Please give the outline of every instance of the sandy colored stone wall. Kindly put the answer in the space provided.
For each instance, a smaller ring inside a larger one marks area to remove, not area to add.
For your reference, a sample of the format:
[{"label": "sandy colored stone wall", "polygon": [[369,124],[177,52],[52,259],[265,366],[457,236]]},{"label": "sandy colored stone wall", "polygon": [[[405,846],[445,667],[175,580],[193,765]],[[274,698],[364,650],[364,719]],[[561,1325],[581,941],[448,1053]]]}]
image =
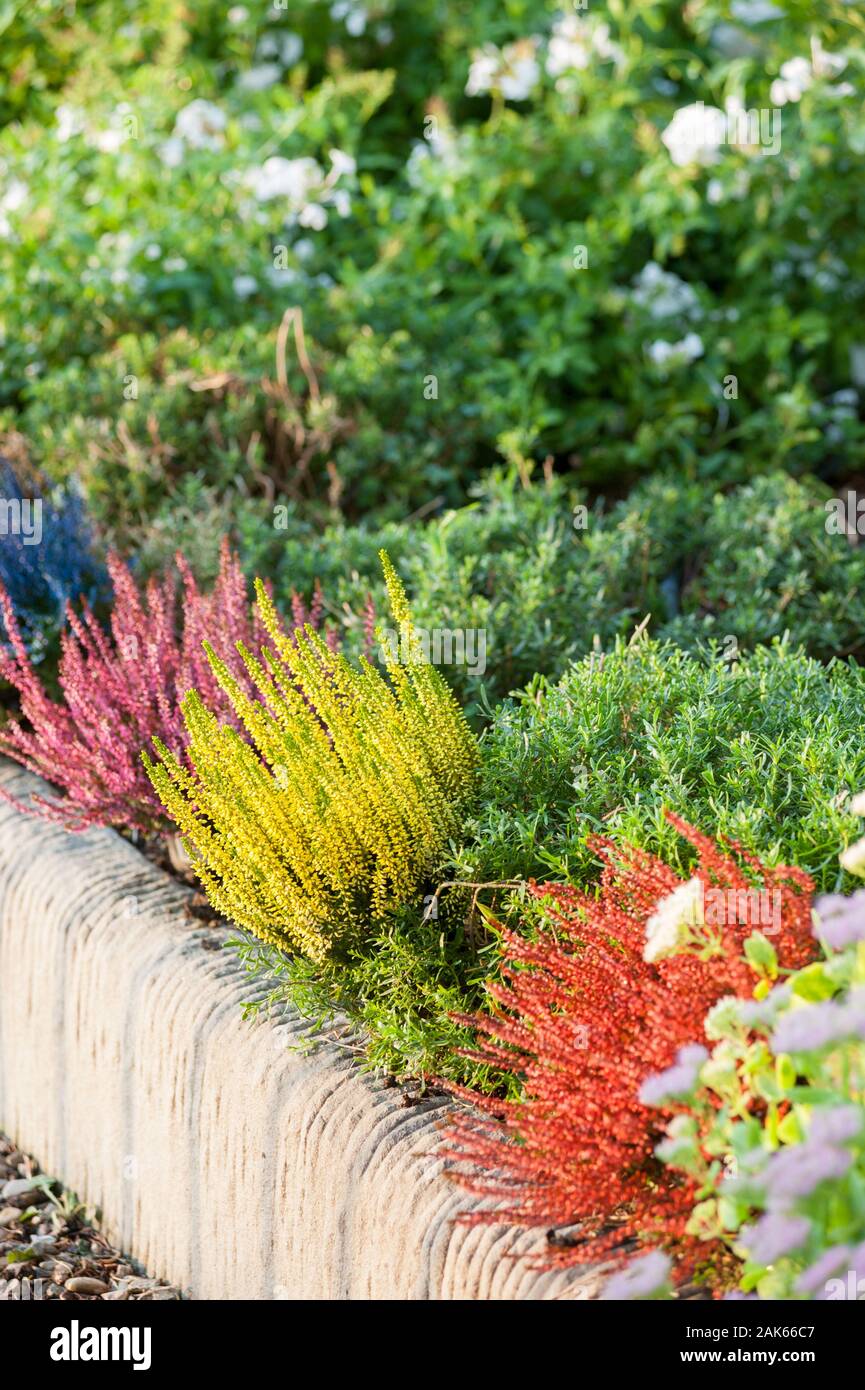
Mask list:
[{"label": "sandy colored stone wall", "polygon": [[[465,1201],[442,1176],[440,1161],[430,1157],[444,1101],[404,1107],[400,1093],[361,1073],[348,1043],[325,1037],[310,1052],[294,1046],[307,1030],[298,1019],[244,1023],[240,1005],[255,992],[231,953],[212,947],[227,935],[202,928],[183,913],[184,892],[111,830],[73,836],[0,803],[0,1127],[90,1205],[99,1206],[108,1238],[195,1298],[490,1299],[586,1298],[597,1285],[595,1277],[536,1273],[510,1255],[532,1241],[497,1228],[468,1229],[452,1223]],[[0,763],[0,783],[23,798],[40,784],[8,763]]]}]

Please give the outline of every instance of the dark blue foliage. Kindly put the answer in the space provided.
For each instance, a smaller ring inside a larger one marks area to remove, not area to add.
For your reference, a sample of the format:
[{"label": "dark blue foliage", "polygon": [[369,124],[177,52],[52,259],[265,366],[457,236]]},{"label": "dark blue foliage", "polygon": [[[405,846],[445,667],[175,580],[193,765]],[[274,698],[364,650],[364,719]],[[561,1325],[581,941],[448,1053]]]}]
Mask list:
[{"label": "dark blue foliage", "polygon": [[40,658],[55,639],[63,620],[67,602],[85,598],[94,605],[108,591],[108,578],[104,566],[94,553],[92,532],[80,495],[69,489],[42,490],[34,487],[24,492],[8,460],[0,459],[0,577],[11,599],[26,644],[34,660]]}]

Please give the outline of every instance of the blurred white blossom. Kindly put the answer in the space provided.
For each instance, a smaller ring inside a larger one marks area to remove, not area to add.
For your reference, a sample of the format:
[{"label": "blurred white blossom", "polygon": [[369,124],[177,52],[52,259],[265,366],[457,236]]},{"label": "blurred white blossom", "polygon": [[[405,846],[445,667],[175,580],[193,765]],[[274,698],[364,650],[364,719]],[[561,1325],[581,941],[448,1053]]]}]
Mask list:
[{"label": "blurred white blossom", "polygon": [[192,148],[217,150],[222,147],[227,120],[225,113],[216,104],[198,97],[179,111],[175,121],[174,136],[182,140]]},{"label": "blurred white blossom", "polygon": [[540,80],[540,68],[537,58],[537,40],[532,38],[518,40],[501,48],[489,43],[474,51],[465,90],[467,95],[476,96],[493,91],[499,92],[507,100],[519,101],[527,99]]}]

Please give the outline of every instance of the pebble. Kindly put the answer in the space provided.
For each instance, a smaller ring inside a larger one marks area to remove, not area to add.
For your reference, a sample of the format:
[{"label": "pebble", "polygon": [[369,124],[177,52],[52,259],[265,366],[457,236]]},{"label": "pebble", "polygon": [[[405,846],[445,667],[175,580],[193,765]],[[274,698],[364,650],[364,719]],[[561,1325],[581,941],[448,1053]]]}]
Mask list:
[{"label": "pebble", "polygon": [[66,1280],[65,1287],[68,1292],[91,1295],[107,1293],[110,1286],[100,1279],[85,1276],[76,1276]]},{"label": "pebble", "polygon": [[73,1274],[72,1266],[62,1261],[55,1261],[52,1272],[55,1283],[62,1284]]},{"label": "pebble", "polygon": [[6,1182],[0,1190],[0,1197],[7,1201],[29,1193],[39,1188],[40,1179],[32,1178],[26,1178],[12,1179]]},{"label": "pebble", "polygon": [[22,1211],[16,1207],[8,1205],[0,1208],[0,1227],[8,1226],[19,1220]]}]

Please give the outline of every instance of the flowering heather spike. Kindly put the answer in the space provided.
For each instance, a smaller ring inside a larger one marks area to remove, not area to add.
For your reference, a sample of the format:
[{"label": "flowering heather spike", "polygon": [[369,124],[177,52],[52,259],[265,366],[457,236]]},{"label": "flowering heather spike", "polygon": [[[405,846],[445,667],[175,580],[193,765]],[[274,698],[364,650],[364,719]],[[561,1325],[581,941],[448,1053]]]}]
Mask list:
[{"label": "flowering heather spike", "polygon": [[157,747],[158,762],[142,755],[149,777],[189,845],[197,871],[213,906],[262,939],[321,961],[337,938],[366,930],[418,891],[460,826],[475,784],[476,744],[459,708],[437,670],[419,665],[404,668],[393,687],[364,660],[356,669],[308,624],[289,637],[276,629],[272,601],[257,580],[257,605],[274,650],[265,650],[261,660],[243,649],[244,669],[258,699],[242,686],[215,653],[208,652],[213,674],[250,739],[251,747],[216,719],[195,690],[183,701],[191,776],[173,754]]},{"label": "flowering heather spike", "polygon": [[183,585],[183,605],[177,605],[176,577],[170,570],[140,590],[127,566],[113,553],[107,562],[115,596],[108,633],[101,628],[86,603],[80,614],[68,607],[69,629],[63,634],[59,676],[62,700],[51,700],[35,674],[22,640],[8,593],[0,587],[0,607],[12,650],[0,647],[0,675],[19,691],[23,720],[12,720],[0,733],[0,749],[66,792],[64,800],[37,797],[29,808],[76,831],[94,824],[117,824],[148,830],[169,822],[141,763],[140,752],[156,735],[176,756],[182,753],[186,735],[180,704],[187,689],[200,689],[215,711],[239,729],[241,725],[201,646],[205,635],[246,692],[253,689],[236,648],[238,641],[259,648],[266,637],[259,619],[251,613],[244,577],[236,558],[224,540],[217,582],[209,596],[201,593],[182,554],[175,560]]},{"label": "flowering heather spike", "polygon": [[[580,1242],[551,1249],[548,1263],[582,1263],[608,1256],[620,1264],[628,1255],[620,1248],[629,1238],[662,1244],[688,1268],[709,1248],[685,1232],[698,1186],[693,1180],[660,1165],[654,1151],[674,1111],[643,1104],[639,1091],[649,1077],[696,1059],[690,1048],[702,1040],[705,1014],[723,995],[751,996],[756,979],[740,956],[742,941],[753,929],[737,920],[717,925],[712,956],[690,953],[645,960],[646,925],[660,900],[680,885],[670,867],[643,851],[601,840],[595,844],[605,861],[598,897],[561,885],[530,885],[531,894],[548,905],[550,928],[531,940],[512,931],[503,931],[503,981],[488,985],[494,1006],[491,1014],[460,1018],[481,1040],[464,1055],[522,1080],[524,1093],[519,1101],[500,1100],[450,1087],[474,1108],[458,1111],[446,1135],[445,1152],[456,1179],[467,1189],[499,1205],[464,1217],[467,1221],[549,1227],[582,1226]],[[780,893],[780,928],[772,938],[782,968],[800,965],[811,957],[811,880],[797,869],[764,867],[750,855],[740,855],[766,886]],[[669,817],[699,851],[695,874],[708,887],[737,891],[747,883],[740,864],[684,822]]]},{"label": "flowering heather spike", "polygon": [[[81,498],[74,491],[58,489],[48,496],[26,496],[9,462],[0,458],[0,499],[11,516],[14,512],[24,524],[16,528],[9,526],[0,540],[0,583],[5,587],[16,612],[22,641],[33,659],[38,660],[49,638],[61,625],[68,602],[85,598],[93,604],[108,590],[105,566],[93,555],[93,538]],[[39,543],[34,543],[37,515],[32,508],[37,500],[42,504],[38,520]]]}]

